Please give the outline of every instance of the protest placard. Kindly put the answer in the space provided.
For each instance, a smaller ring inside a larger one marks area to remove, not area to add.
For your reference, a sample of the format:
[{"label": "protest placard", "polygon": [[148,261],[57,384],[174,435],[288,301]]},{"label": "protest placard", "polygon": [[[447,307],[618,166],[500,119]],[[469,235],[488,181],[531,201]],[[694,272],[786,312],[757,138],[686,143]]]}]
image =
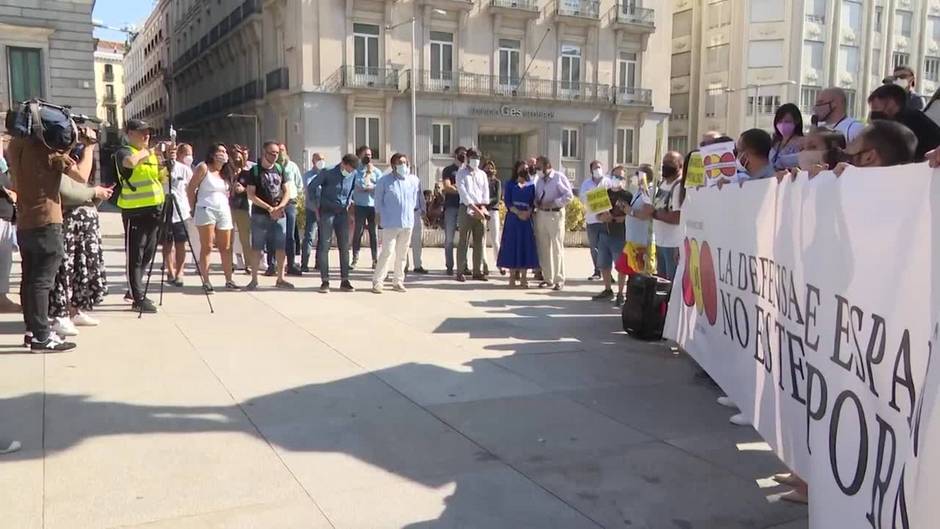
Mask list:
[{"label": "protest placard", "polygon": [[734,142],[722,142],[701,147],[700,151],[703,159],[705,175],[708,180],[713,180],[720,177],[733,178],[737,173],[737,162],[735,154],[735,146]]},{"label": "protest placard", "polygon": [[588,207],[592,214],[597,214],[609,211],[613,208],[609,198],[608,192],[606,187],[598,187],[586,193]]},{"label": "protest placard", "polygon": [[940,516],[937,479],[940,463],[940,361],[928,362],[940,311],[940,213],[940,195],[933,170],[924,165],[874,169],[849,169],[839,178],[829,171],[809,180],[804,172],[795,182],[767,179],[733,187],[690,189],[682,209],[682,223],[687,229],[669,308],[665,334],[687,350],[731,398],[788,467],[809,483],[811,528],[934,528]]}]

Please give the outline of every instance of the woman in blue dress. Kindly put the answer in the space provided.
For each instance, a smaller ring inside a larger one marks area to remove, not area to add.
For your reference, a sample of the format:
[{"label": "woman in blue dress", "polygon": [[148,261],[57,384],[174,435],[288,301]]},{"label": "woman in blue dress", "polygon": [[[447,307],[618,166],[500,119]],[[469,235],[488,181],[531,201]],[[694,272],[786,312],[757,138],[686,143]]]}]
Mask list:
[{"label": "woman in blue dress", "polygon": [[507,268],[511,271],[509,286],[514,288],[518,280],[523,288],[528,288],[527,275],[528,269],[538,269],[539,265],[532,218],[531,216],[534,209],[535,187],[529,176],[527,164],[521,160],[514,165],[513,178],[507,181],[504,194],[504,200],[508,211],[505,222],[497,263],[499,268]]}]

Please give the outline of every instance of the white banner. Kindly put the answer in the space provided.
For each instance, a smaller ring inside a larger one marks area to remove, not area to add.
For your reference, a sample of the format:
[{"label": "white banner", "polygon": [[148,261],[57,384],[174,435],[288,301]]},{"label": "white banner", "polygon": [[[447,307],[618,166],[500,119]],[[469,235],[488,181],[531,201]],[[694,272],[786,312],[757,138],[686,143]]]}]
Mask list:
[{"label": "white banner", "polygon": [[927,375],[930,346],[940,308],[940,179],[925,165],[877,169],[848,169],[839,179],[832,173],[780,183],[773,179],[715,188],[690,189],[681,213],[686,236],[669,310],[665,334],[679,343],[714,378],[786,464],[810,484],[810,519],[812,528],[932,528],[940,525],[940,360],[936,359]]}]

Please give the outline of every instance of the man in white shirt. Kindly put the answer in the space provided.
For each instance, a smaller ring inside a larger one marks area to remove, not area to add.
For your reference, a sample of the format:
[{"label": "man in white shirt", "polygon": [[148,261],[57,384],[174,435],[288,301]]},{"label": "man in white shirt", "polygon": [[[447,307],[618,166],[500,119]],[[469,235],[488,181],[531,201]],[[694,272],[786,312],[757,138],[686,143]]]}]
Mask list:
[{"label": "man in white shirt", "polygon": [[681,175],[683,168],[683,158],[681,152],[671,151],[664,156],[662,164],[662,173],[663,180],[660,184],[653,201],[654,208],[653,215],[656,246],[657,275],[666,279],[673,280],[678,263],[679,252],[682,236],[682,227],[680,223],[680,215]]},{"label": "man in white shirt", "polygon": [[480,154],[474,149],[468,149],[467,154],[468,163],[457,174],[457,188],[460,200],[460,206],[458,215],[459,239],[457,256],[458,272],[455,279],[459,282],[466,282],[464,273],[467,263],[467,255],[470,242],[468,238],[473,237],[473,260],[472,279],[482,281],[488,280],[482,272],[482,266],[486,225],[489,214],[487,208],[489,201],[489,186],[488,179],[484,171],[480,169]]},{"label": "man in white shirt", "polygon": [[166,238],[163,242],[163,254],[165,267],[167,271],[167,284],[179,287],[183,286],[182,277],[186,260],[187,224],[191,218],[190,204],[187,195],[187,187],[194,173],[191,168],[192,158],[192,147],[184,142],[176,147],[175,159],[166,190],[172,195],[174,212],[171,226],[166,233]]},{"label": "man in white shirt", "polygon": [[585,218],[593,267],[593,274],[587,280],[597,280],[601,278],[600,272],[597,261],[598,251],[598,242],[601,231],[605,228],[605,224],[598,219],[597,214],[591,212],[588,206],[588,202],[587,193],[599,187],[607,189],[610,187],[610,179],[604,174],[602,163],[596,160],[590,163],[591,176],[582,182],[579,192],[579,196],[585,207]]},{"label": "man in white shirt", "polygon": [[825,127],[842,133],[848,144],[852,141],[865,129],[863,124],[847,115],[847,97],[845,91],[838,87],[831,87],[819,92],[813,108],[812,122],[820,127]]}]

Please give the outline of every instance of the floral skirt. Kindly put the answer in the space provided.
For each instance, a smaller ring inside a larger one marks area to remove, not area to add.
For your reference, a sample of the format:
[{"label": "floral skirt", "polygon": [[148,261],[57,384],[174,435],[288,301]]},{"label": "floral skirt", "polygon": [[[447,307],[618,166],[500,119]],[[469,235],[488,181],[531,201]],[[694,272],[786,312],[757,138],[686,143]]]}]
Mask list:
[{"label": "floral skirt", "polygon": [[64,243],[64,258],[56,276],[54,287],[50,294],[50,302],[49,313],[50,317],[68,317],[70,306],[82,310],[89,310],[102,302],[107,289],[106,275],[102,249],[98,215],[96,209],[89,207],[80,207],[64,211],[63,229]]}]

